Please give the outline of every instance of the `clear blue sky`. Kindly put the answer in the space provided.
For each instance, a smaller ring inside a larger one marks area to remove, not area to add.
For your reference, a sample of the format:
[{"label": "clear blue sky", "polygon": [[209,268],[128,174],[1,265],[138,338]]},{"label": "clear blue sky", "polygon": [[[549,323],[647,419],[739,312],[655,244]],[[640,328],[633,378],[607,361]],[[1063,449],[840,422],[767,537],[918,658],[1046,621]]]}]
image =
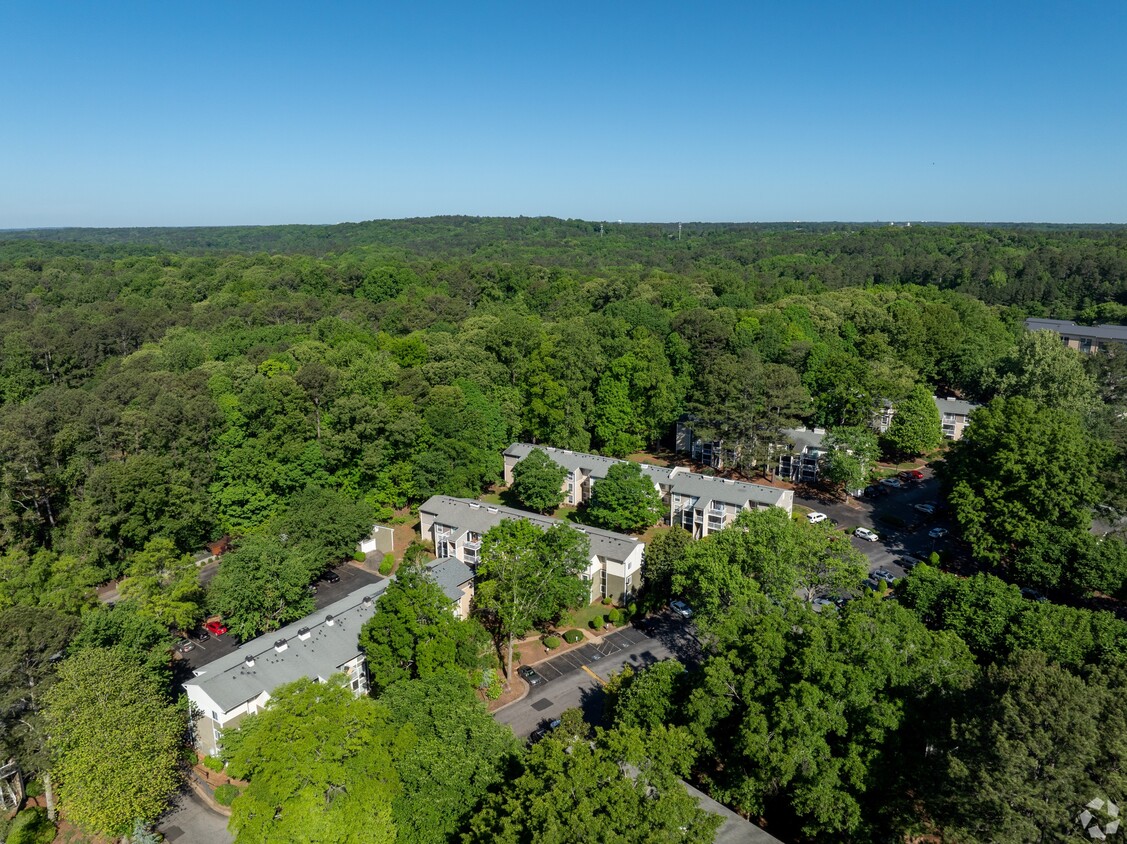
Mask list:
[{"label": "clear blue sky", "polygon": [[535,215],[633,221],[915,220],[1127,222],[1127,2],[1098,2],[679,2],[355,2],[68,2],[6,0],[0,11],[0,227],[321,223],[440,214]]}]

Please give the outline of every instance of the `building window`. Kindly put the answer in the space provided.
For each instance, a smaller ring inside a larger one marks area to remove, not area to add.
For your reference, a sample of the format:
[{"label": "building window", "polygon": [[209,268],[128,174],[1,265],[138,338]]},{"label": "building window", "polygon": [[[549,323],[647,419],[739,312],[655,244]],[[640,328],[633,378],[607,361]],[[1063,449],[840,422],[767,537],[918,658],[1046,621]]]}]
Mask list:
[{"label": "building window", "polygon": [[604,598],[608,595],[607,586],[607,573],[605,569],[601,570],[601,594]]},{"label": "building window", "polygon": [[219,716],[217,712],[213,711],[211,711],[210,716],[211,720],[218,723],[219,721]]}]

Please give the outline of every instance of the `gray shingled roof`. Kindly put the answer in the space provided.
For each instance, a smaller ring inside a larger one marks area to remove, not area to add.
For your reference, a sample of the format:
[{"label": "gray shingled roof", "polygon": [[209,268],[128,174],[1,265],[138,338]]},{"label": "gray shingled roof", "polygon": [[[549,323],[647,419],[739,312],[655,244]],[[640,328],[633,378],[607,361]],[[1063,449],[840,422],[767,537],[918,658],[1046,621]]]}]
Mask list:
[{"label": "gray shingled roof", "polygon": [[433,561],[427,564],[426,569],[433,579],[442,589],[445,595],[452,601],[460,601],[463,595],[462,586],[473,579],[473,574],[470,568],[464,563],[456,558],[450,557],[445,557]]},{"label": "gray shingled roof", "polygon": [[778,506],[789,490],[763,485],[743,482],[695,473],[678,471],[672,477],[672,493],[694,497],[704,502],[718,501],[737,505],[742,508],[749,503],[766,506]]},{"label": "gray shingled roof", "polygon": [[[359,589],[318,611],[276,631],[246,642],[233,652],[196,668],[197,676],[184,684],[197,686],[226,711],[257,697],[264,691],[271,692],[279,686],[303,678],[327,677],[359,654],[358,638],[361,627],[373,614],[378,597],[386,590],[390,580],[383,580]],[[285,639],[285,651],[276,652],[275,643]],[[308,637],[303,641],[298,633],[307,629]],[[246,665],[248,655],[254,659],[254,667]],[[329,615],[334,619],[331,626],[325,622]]]},{"label": "gray shingled roof", "polygon": [[[523,443],[514,443],[505,450],[504,455],[517,458],[518,462],[526,457],[535,449],[541,450],[556,463],[570,472],[580,469],[597,479],[605,478],[610,467],[616,464],[628,462],[624,460],[546,446]],[[648,464],[638,464],[646,475],[656,481],[667,481],[672,469]]]},{"label": "gray shingled roof", "polygon": [[1026,328],[1031,331],[1046,330],[1077,337],[1101,340],[1110,340],[1127,343],[1127,326],[1115,325],[1081,326],[1072,321],[1037,318],[1026,318],[1025,323]]},{"label": "gray shingled roof", "polygon": [[785,429],[781,432],[794,443],[796,452],[802,452],[804,448],[817,449],[822,448],[822,444],[826,433],[824,430],[813,430],[805,428],[798,429]]},{"label": "gray shingled roof", "polygon": [[[439,495],[432,497],[420,507],[420,511],[432,514],[436,523],[455,527],[460,532],[469,530],[482,534],[506,519],[524,519],[544,529],[557,524],[568,524],[561,520],[499,505],[490,505],[472,500]],[[640,543],[637,539],[621,534],[592,527],[572,527],[588,535],[592,553],[604,559],[615,561],[624,561]]]},{"label": "gray shingled roof", "polygon": [[[646,464],[638,464],[646,476],[656,483],[670,487],[672,492],[710,500],[717,500],[742,506],[749,502],[765,505],[777,506],[787,491],[764,485],[733,481],[686,471],[678,467],[663,467]],[[515,443],[505,450],[505,455],[523,459],[535,448],[541,449],[557,463],[570,471],[580,468],[588,472],[596,479],[605,477],[607,469],[614,464],[626,461],[594,455],[521,443]],[[821,437],[810,432],[812,436]]]},{"label": "gray shingled roof", "polygon": [[943,398],[935,396],[934,401],[940,413],[949,413],[959,415],[968,415],[973,410],[981,405],[958,399],[952,398]]}]

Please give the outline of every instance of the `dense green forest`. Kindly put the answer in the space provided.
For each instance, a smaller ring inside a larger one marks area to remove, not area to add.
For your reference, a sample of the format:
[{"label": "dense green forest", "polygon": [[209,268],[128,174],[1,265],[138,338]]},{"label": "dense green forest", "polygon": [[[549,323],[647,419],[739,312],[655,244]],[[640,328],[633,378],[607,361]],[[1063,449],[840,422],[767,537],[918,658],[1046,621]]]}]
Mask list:
[{"label": "dense green forest", "polygon": [[[1090,535],[1092,516],[1121,513],[1127,500],[1127,354],[1081,358],[1054,340],[1023,335],[1022,320],[1030,314],[1127,324],[1127,230],[946,226],[622,225],[548,219],[436,218],[328,226],[210,229],[62,230],[0,233],[0,630],[16,627],[39,656],[113,646],[167,687],[169,626],[182,627],[254,590],[254,571],[280,573],[297,598],[247,621],[246,636],[301,616],[307,580],[347,552],[357,530],[440,493],[476,497],[500,479],[503,448],[516,439],[617,456],[669,442],[676,418],[688,411],[748,441],[746,474],[757,472],[785,427],[801,423],[828,426],[846,443],[883,401],[911,404],[923,391],[957,395],[989,405],[941,472],[952,509],[974,558],[1005,580],[1046,590],[1069,602],[1127,597],[1127,555],[1119,538]],[[1067,617],[1072,629],[1102,630],[1099,646],[1037,639],[1054,622],[1015,611],[993,640],[976,643],[959,602],[949,583],[939,597],[916,588],[910,608],[868,607],[796,630],[791,617],[755,593],[736,603],[758,628],[716,609],[713,661],[691,686],[670,682],[666,693],[697,708],[690,732],[700,780],[747,813],[766,813],[811,839],[846,840],[918,828],[908,796],[928,783],[921,771],[908,771],[889,807],[874,808],[889,779],[877,771],[906,739],[942,749],[956,739],[924,730],[921,713],[956,705],[978,713],[958,729],[983,746],[996,713],[981,704],[1035,682],[1090,685],[1088,718],[1119,717],[1096,667],[1120,662],[1126,638],[1108,613]],[[810,713],[809,688],[830,701],[852,675],[868,664],[869,687],[818,737],[793,727],[792,744],[726,759],[721,738],[735,728],[774,730],[762,712]],[[13,670],[0,672],[3,750],[42,771],[44,748]],[[222,533],[245,538],[211,592],[200,590],[184,557]],[[929,813],[950,823],[972,809],[956,800],[957,787],[989,774],[984,748],[981,769],[954,771]],[[809,738],[831,762],[834,782],[787,768],[785,756]],[[871,630],[919,649],[921,661],[859,656]],[[723,678],[744,672],[782,680],[726,699]],[[125,574],[122,602],[96,608],[92,586]],[[868,735],[861,714],[877,704],[888,717]],[[692,576],[679,554],[657,581]],[[1049,653],[1007,658],[1009,648]],[[621,730],[645,727],[623,713]],[[989,831],[958,827],[968,841]],[[700,561],[722,542],[686,556]]]}]

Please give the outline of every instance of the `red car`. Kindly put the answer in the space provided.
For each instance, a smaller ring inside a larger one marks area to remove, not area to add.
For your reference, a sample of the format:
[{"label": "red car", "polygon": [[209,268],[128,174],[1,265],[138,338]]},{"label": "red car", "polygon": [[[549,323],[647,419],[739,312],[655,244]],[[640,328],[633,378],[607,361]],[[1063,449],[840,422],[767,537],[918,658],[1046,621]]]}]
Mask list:
[{"label": "red car", "polygon": [[920,470],[907,470],[899,473],[900,478],[906,481],[916,481],[923,480],[924,476]]},{"label": "red car", "polygon": [[211,635],[220,636],[228,632],[228,627],[219,620],[210,620],[205,623],[205,628]]}]

